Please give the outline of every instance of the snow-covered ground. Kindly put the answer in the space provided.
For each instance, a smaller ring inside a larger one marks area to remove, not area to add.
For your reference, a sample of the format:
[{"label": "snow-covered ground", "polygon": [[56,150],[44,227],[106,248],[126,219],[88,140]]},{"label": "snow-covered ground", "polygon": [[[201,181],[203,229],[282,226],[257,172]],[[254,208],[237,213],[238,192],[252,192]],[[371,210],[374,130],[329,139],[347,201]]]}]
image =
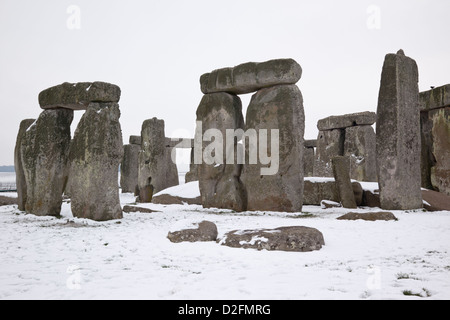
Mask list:
[{"label": "snow-covered ground", "polygon": [[[169,206],[149,204],[145,206],[162,212],[149,214],[135,213],[126,214],[122,220],[102,223],[72,218],[70,204],[64,203],[61,219],[25,215],[12,206],[0,207],[0,299],[247,299],[450,299],[450,212],[427,213],[394,211],[399,222],[337,221],[337,217],[349,211],[344,209],[323,209],[312,206],[305,206],[302,213],[295,214],[264,212],[235,213],[225,210],[204,209],[200,206],[178,205]],[[319,251],[308,253],[272,252],[229,248],[215,243],[189,243],[173,244],[167,238],[168,231],[180,221],[185,220],[208,220],[217,224],[220,236],[229,231],[239,229],[270,228],[285,226],[304,226],[318,228],[324,235],[326,245]],[[134,203],[132,194],[122,194],[122,205]]]}]

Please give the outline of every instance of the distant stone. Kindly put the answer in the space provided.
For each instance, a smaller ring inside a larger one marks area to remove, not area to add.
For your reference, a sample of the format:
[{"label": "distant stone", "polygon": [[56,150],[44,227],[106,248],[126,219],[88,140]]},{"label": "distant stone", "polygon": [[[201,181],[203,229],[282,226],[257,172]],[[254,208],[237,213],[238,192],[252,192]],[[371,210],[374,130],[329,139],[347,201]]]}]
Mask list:
[{"label": "distant stone", "polygon": [[450,211],[450,196],[446,194],[430,190],[422,190],[422,192],[424,203],[424,208],[428,211]]},{"label": "distant stone", "polygon": [[419,103],[421,111],[430,110],[446,107],[450,107],[450,84],[446,84],[446,85],[439,87],[433,89],[428,91],[422,92],[419,95]]},{"label": "distant stone", "polygon": [[323,209],[340,208],[343,206],[338,202],[331,201],[327,200],[322,200],[321,203],[321,208]]},{"label": "distant stone", "polygon": [[119,195],[118,175],[120,163],[123,157],[123,145],[121,128],[119,120],[120,114],[119,105],[115,103],[100,104],[92,102],[78,124],[70,150],[70,163],[69,184],[71,196],[71,205],[73,216],[79,218],[84,218],[99,221],[105,221],[123,218]]},{"label": "distant stone", "polygon": [[121,163],[120,170],[120,185],[123,193],[134,193],[137,185],[138,185],[138,172],[139,162],[138,164],[139,153],[141,149],[139,145],[130,144],[124,146],[124,155]]},{"label": "distant stone", "polygon": [[[0,196],[0,206],[17,205],[18,203],[18,199],[16,198],[12,198],[8,197]],[[19,210],[21,210],[20,208]]]},{"label": "distant stone", "polygon": [[418,209],[423,207],[421,189],[421,146],[418,77],[418,67],[414,60],[401,54],[387,54],[383,67],[378,103],[377,136],[377,161],[380,192],[381,208],[385,210],[401,210]]},{"label": "distant stone", "polygon": [[177,196],[166,194],[159,194],[161,195],[154,196],[152,199],[152,203],[156,204],[171,205],[181,205],[185,204],[192,205],[202,205],[201,196],[194,198],[185,198]]},{"label": "distant stone", "polygon": [[139,145],[140,147],[141,143],[141,136],[130,136],[129,140],[129,144],[135,145]]},{"label": "distant stone", "polygon": [[350,171],[350,159],[347,157],[337,156],[332,159],[333,170],[335,178],[336,184],[340,197],[340,201],[343,207],[352,209],[357,208],[350,177],[349,173]]},{"label": "distant stone", "polygon": [[325,245],[323,234],[319,230],[312,228],[297,226],[292,227],[284,227],[273,229],[243,230],[237,230],[226,233],[219,243],[223,245],[235,248],[254,249],[261,250],[278,251],[309,252],[319,250]]},{"label": "distant stone", "polygon": [[161,211],[156,211],[148,208],[144,208],[140,207],[126,205],[126,206],[123,207],[123,212],[128,213],[156,213]]},{"label": "distant stone", "polygon": [[175,243],[188,242],[201,242],[216,241],[218,234],[217,226],[213,222],[207,221],[201,221],[203,222],[193,224],[192,227],[184,229],[178,231],[168,232],[168,238],[171,242]]},{"label": "distant stone", "polygon": [[103,82],[84,82],[82,83],[64,83],[60,85],[52,87],[43,91],[39,95],[39,103],[42,109],[46,109],[63,108],[75,110],[86,110],[89,104],[93,102],[98,103],[117,103],[120,99],[121,91],[119,87],[115,85]]},{"label": "distant stone", "polygon": [[315,177],[333,177],[332,158],[336,156],[342,156],[344,152],[345,131],[341,129],[333,129],[335,130],[320,131],[318,136],[316,152],[315,151],[314,174]]},{"label": "distant stone", "polygon": [[297,83],[300,79],[302,74],[302,69],[298,63],[292,59],[278,59],[260,63],[249,62],[232,68],[226,68],[215,70],[213,72],[202,75],[200,80],[201,84],[201,90],[204,94],[222,92],[226,92],[236,94],[244,94],[254,92],[264,88],[280,85],[288,85]]},{"label": "distant stone", "polygon": [[61,212],[62,201],[62,197],[67,179],[68,171],[68,157],[71,140],[71,131],[70,126],[73,120],[73,111],[65,109],[55,109],[51,110],[44,110],[40,115],[36,122],[27,129],[21,139],[21,157],[26,185],[26,195],[25,212],[40,216],[59,216]]},{"label": "distant stone", "polygon": [[393,213],[389,212],[373,212],[361,213],[351,212],[349,213],[344,215],[336,219],[341,220],[356,220],[375,221],[396,221],[398,220]]},{"label": "distant stone", "polygon": [[373,192],[369,190],[364,190],[363,193],[363,201],[362,206],[371,207],[381,208],[381,205],[379,191],[377,192]]},{"label": "distant stone", "polygon": [[312,177],[314,174],[314,167],[315,155],[314,148],[306,148],[305,146],[304,151],[303,161],[304,167],[304,176],[307,177]]},{"label": "distant stone", "polygon": [[318,125],[317,126],[320,131],[332,130],[337,129],[344,129],[350,127],[364,125],[372,125],[376,122],[377,118],[376,113],[372,112],[363,112],[357,113],[344,115],[340,116],[332,116],[318,121]]},{"label": "distant stone", "polygon": [[316,148],[317,146],[317,139],[313,140],[305,140],[304,143],[305,148]]},{"label": "distant stone", "polygon": [[27,130],[36,120],[34,119],[27,119],[22,121],[20,125],[19,130],[16,141],[15,149],[14,154],[14,163],[16,175],[16,187],[18,195],[17,204],[18,202],[18,209],[21,211],[25,211],[25,206],[27,195],[27,189],[22,160],[21,150],[21,146],[22,140]]},{"label": "distant stone", "polygon": [[[327,179],[321,179],[324,181],[312,181],[309,179],[305,179],[304,184],[304,188],[303,199],[304,205],[321,205],[322,200],[326,200],[336,202],[340,202],[340,198],[338,190],[335,182],[333,178]],[[356,182],[352,182],[352,189],[354,193],[355,200],[357,205],[362,205],[362,199],[361,192],[362,188],[360,183]],[[311,179],[317,179],[316,177]]]}]

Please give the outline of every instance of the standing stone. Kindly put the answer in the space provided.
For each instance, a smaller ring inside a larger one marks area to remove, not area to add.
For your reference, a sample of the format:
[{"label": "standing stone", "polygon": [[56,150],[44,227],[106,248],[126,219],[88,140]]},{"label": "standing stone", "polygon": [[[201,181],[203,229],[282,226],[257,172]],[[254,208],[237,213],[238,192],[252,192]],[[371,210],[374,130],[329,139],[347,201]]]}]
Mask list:
[{"label": "standing stone", "polygon": [[[303,202],[304,172],[303,161],[305,120],[302,95],[297,85],[282,85],[259,90],[252,98],[247,111],[246,126],[247,131],[255,129],[258,134],[259,152],[266,146],[261,145],[261,132],[267,129],[267,136],[271,137],[273,130],[278,130],[279,137],[278,144],[272,149],[270,138],[267,139],[267,155],[271,155],[272,159],[271,167],[275,165],[273,161],[278,161],[278,170],[272,175],[263,175],[260,169],[270,167],[261,163],[261,157],[258,157],[257,164],[250,164],[246,163],[242,178],[247,191],[248,201],[248,210],[261,210],[295,212],[301,211]],[[247,159],[249,158],[249,145],[246,149]]]},{"label": "standing stone", "polygon": [[199,179],[198,176],[198,165],[194,163],[196,162],[194,160],[195,150],[193,147],[191,150],[190,164],[190,168],[189,172],[186,173],[185,178],[185,183],[187,183],[200,180]]},{"label": "standing stone", "polygon": [[[201,146],[202,155],[201,164],[198,165],[198,174],[199,184],[203,207],[208,208],[218,208],[229,209],[237,211],[242,211],[246,210],[246,197],[244,187],[240,179],[242,167],[236,160],[237,152],[235,153],[231,163],[227,163],[226,136],[227,138],[226,130],[244,129],[244,124],[241,99],[238,96],[226,93],[213,93],[204,96],[197,110],[197,127],[196,131],[195,142]],[[221,134],[222,141],[215,140],[210,142],[205,141],[205,135],[210,129],[214,129]],[[214,160],[212,164],[206,163],[207,158],[216,158],[209,160]],[[211,145],[216,145],[218,150],[210,150]],[[233,142],[232,146],[236,150],[237,143]],[[214,151],[222,151],[221,157]],[[198,157],[194,157],[196,163],[200,163]]]},{"label": "standing stone", "polygon": [[333,177],[332,158],[336,156],[342,156],[344,152],[345,131],[341,129],[335,129],[333,130],[323,131],[319,131],[314,166],[314,176],[319,177]]},{"label": "standing stone", "polygon": [[433,124],[432,134],[433,140],[433,145],[432,152],[437,163],[431,168],[431,182],[434,188],[450,196],[450,107],[446,107],[430,112],[430,117]]},{"label": "standing stone", "polygon": [[385,59],[382,73],[378,104],[377,135],[377,158],[381,205],[382,209],[391,210],[405,210],[422,208],[421,179],[421,167],[420,159],[421,151],[418,79],[418,70],[416,62],[412,59],[405,56],[401,49],[397,54],[388,54]]},{"label": "standing stone", "polygon": [[353,209],[357,208],[354,194],[349,172],[350,172],[350,158],[346,157],[337,156],[332,159],[333,170],[335,178],[337,189],[340,197],[340,201],[343,207]]},{"label": "standing stone", "polygon": [[18,196],[18,209],[21,211],[25,211],[25,207],[27,195],[27,190],[24,171],[22,164],[21,147],[21,143],[24,136],[27,130],[36,120],[34,119],[27,119],[22,121],[20,125],[19,130],[16,141],[14,156],[14,161],[16,176],[16,185]]},{"label": "standing stone", "polygon": [[140,201],[144,203],[151,202],[152,195],[170,187],[175,186],[179,184],[178,172],[176,164],[171,158],[172,148],[166,148],[165,143],[165,125],[164,120],[160,120],[153,118],[143,122],[141,133],[141,150],[139,154],[138,184],[140,192]]},{"label": "standing stone", "polygon": [[122,218],[122,209],[120,204],[118,179],[119,165],[123,157],[123,143],[120,122],[120,112],[118,103],[91,103],[82,117],[76,130],[70,150],[70,169],[69,180],[72,212],[74,217],[91,219],[97,221],[104,221]]},{"label": "standing stone", "polygon": [[26,194],[25,212],[41,216],[59,216],[61,211],[62,201],[62,196],[67,178],[67,167],[68,155],[71,139],[71,133],[70,126],[73,120],[73,111],[65,109],[54,109],[43,111],[36,122],[30,127],[26,131],[22,138],[21,145],[21,158],[26,184]]},{"label": "standing stone", "polygon": [[304,151],[304,155],[303,159],[304,165],[304,176],[307,177],[312,177],[314,173],[314,167],[315,155],[314,148],[306,148],[305,146]]},{"label": "standing stone", "polygon": [[121,175],[120,184],[122,189],[122,193],[134,193],[137,185],[138,185],[138,169],[139,165],[138,160],[141,147],[135,144],[124,145],[124,154],[123,159],[121,163],[120,170]]},{"label": "standing stone", "polygon": [[359,126],[346,128],[345,132],[344,155],[350,158],[350,178],[359,181],[376,182],[377,181],[376,158],[376,135],[372,126],[365,125],[367,126]]}]

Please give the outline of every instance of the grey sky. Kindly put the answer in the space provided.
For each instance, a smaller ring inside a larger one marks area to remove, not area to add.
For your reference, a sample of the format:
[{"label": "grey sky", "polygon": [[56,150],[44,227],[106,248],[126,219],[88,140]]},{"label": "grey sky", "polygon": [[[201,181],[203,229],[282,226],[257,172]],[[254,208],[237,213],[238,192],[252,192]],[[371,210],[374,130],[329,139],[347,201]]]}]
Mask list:
[{"label": "grey sky", "polygon": [[[303,94],[306,117],[306,139],[312,139],[317,137],[316,120],[332,115],[363,111],[376,111],[381,69],[385,54],[402,49],[418,62],[420,74],[420,90],[450,83],[450,50],[448,14],[450,10],[450,0],[349,1],[249,0],[166,0],[162,1],[60,0],[0,0],[0,105],[2,112],[0,119],[0,166],[13,164],[14,145],[20,121],[26,118],[36,118],[41,111],[37,98],[40,91],[63,82],[102,81],[118,84],[122,88],[121,119],[124,142],[128,141],[129,135],[138,135],[143,121],[155,116],[166,121],[166,135],[193,135],[195,124],[195,112],[201,99],[199,77],[205,72],[250,61],[258,62],[276,58],[295,58],[303,67],[303,75],[298,85]],[[80,29],[70,30],[66,24],[72,15],[66,12],[70,5],[76,5],[80,10]],[[371,29],[374,15],[379,8],[379,28]],[[248,94],[242,98],[245,110],[250,98]],[[75,125],[83,112],[77,112]]]}]

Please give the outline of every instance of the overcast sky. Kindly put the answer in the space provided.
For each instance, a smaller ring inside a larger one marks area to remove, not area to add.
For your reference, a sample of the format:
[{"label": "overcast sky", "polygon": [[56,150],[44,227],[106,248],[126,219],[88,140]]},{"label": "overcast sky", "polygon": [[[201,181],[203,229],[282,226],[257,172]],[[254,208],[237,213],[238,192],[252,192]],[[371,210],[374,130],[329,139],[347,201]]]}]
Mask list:
[{"label": "overcast sky", "polygon": [[[376,111],[381,71],[385,55],[403,49],[407,55],[415,59],[419,65],[421,91],[450,82],[450,45],[449,0],[341,0],[318,0],[314,1],[292,0],[166,0],[162,1],[126,0],[70,0],[0,0],[0,135],[0,165],[13,165],[15,141],[20,122],[27,118],[37,118],[41,111],[38,102],[39,91],[64,82],[80,82],[103,81],[118,84],[122,88],[121,109],[121,123],[125,144],[130,135],[139,135],[142,122],[146,119],[157,117],[166,121],[166,136],[193,136],[195,125],[195,113],[202,96],[198,80],[202,74],[218,68],[232,66],[251,61],[259,62],[277,58],[293,58],[303,67],[303,75],[298,85],[303,94],[306,119],[305,139],[317,138],[317,120],[329,116],[364,111]],[[245,112],[251,95],[242,98]],[[83,113],[78,110],[73,128]]]}]

